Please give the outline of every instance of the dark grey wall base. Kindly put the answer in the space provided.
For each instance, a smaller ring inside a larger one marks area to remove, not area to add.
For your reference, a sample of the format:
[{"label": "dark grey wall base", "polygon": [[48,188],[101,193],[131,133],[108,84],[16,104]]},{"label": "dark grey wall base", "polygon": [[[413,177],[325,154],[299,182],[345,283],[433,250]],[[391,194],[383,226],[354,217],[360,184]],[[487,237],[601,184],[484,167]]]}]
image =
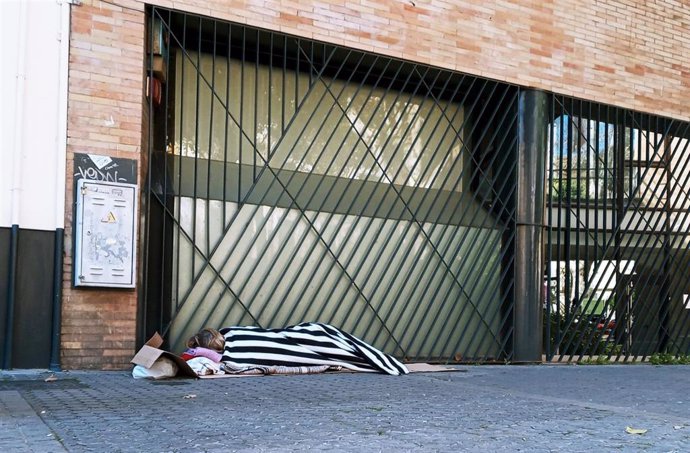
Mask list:
[{"label": "dark grey wall base", "polygon": [[5,361],[5,347],[7,339],[7,320],[8,302],[9,280],[10,258],[10,244],[11,228],[0,228],[0,369],[3,368]]},{"label": "dark grey wall base", "polygon": [[[50,363],[53,309],[55,231],[43,231],[23,229],[19,228],[17,239],[17,254],[14,291],[13,318],[9,324],[8,317],[10,277],[13,273],[11,268],[14,264],[10,258],[11,228],[0,228],[0,368],[48,368]],[[11,351],[9,364],[6,364],[6,347]],[[7,334],[9,325],[12,331],[11,339]]]}]

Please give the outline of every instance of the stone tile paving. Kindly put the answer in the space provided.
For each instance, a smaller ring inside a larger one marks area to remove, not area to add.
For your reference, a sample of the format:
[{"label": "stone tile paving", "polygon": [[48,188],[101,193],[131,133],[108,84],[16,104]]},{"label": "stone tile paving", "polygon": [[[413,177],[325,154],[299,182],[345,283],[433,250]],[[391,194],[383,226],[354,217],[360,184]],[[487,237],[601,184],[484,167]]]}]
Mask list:
[{"label": "stone tile paving", "polygon": [[9,452],[30,452],[34,451],[47,452],[65,452],[66,450],[58,440],[56,436],[27,403],[17,391],[0,391],[0,451]]},{"label": "stone tile paving", "polygon": [[[170,380],[157,382],[133,380],[127,372],[57,372],[58,382],[43,383],[44,374],[9,376],[18,384],[14,391],[0,372],[0,445],[0,451],[107,451],[130,452],[301,451],[310,449],[329,451],[538,451],[640,451],[681,452],[690,450],[690,367],[541,365],[458,367],[462,372],[417,374],[400,377],[371,374],[342,374],[232,378],[212,380]],[[626,425],[649,430],[643,435],[626,434]],[[18,413],[30,415],[26,422],[16,423]],[[20,383],[30,380],[42,381],[33,386]]]}]

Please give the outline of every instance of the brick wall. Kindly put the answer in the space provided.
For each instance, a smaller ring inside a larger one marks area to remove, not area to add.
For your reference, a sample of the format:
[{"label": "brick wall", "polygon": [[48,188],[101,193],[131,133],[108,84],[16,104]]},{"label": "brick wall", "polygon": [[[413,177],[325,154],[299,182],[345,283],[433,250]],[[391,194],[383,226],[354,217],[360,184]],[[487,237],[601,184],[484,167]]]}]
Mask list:
[{"label": "brick wall", "polygon": [[[148,0],[153,4],[420,62],[523,85],[687,120],[690,115],[690,5],[687,0],[672,1],[608,0],[595,2],[539,0],[486,1],[402,0],[333,0],[315,1],[293,0]],[[70,285],[71,268],[72,156],[76,151],[139,159],[146,139],[142,129],[143,116],[144,2],[137,0],[82,0],[81,6],[73,6],[70,67],[67,182],[66,257],[63,310],[62,357],[64,368],[125,368],[134,350],[137,296],[135,291],[74,290]]]},{"label": "brick wall", "polygon": [[118,369],[126,367],[134,352],[137,298],[135,290],[72,289],[70,281],[72,269],[73,159],[74,153],[91,153],[139,160],[142,147],[142,130],[144,13],[96,2],[92,5],[85,2],[80,6],[72,6],[72,18],[69,75],[68,120],[67,190],[65,234],[65,258],[62,319],[62,367],[68,369],[108,368]]},{"label": "brick wall", "polygon": [[[683,119],[690,117],[690,13],[689,0],[605,0],[596,2],[576,0],[508,0],[489,2],[482,0],[333,0],[312,1],[291,0],[149,0],[150,3],[379,53],[565,94]],[[140,7],[141,3],[134,0],[121,0]]]}]

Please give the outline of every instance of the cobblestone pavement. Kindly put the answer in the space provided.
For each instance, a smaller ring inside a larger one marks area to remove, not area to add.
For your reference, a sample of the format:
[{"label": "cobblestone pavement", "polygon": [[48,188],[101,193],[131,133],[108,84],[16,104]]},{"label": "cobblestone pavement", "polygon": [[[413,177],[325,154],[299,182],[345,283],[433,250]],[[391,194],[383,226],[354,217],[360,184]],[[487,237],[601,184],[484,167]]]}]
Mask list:
[{"label": "cobblestone pavement", "polygon": [[[296,376],[245,377],[210,380],[179,379],[160,381],[133,380],[128,372],[56,372],[57,381],[45,382],[48,371],[0,372],[0,452],[100,451],[112,452],[299,451],[314,449],[329,451],[575,451],[690,451],[690,367],[641,365],[615,366],[540,365],[459,367],[456,373],[420,373],[399,377],[363,373]],[[627,434],[626,427],[646,429],[644,434]]]}]

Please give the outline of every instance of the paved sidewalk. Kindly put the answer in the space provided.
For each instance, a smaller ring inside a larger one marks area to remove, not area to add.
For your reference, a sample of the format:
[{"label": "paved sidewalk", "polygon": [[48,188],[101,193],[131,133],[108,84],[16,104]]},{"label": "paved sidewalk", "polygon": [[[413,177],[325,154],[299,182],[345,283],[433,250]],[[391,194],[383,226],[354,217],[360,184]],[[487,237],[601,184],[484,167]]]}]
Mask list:
[{"label": "paved sidewalk", "polygon": [[[459,367],[457,372],[416,374],[400,377],[371,374],[341,374],[231,378],[212,380],[182,380],[151,381],[133,380],[128,372],[56,372],[57,381],[43,382],[48,372],[0,372],[0,452],[98,451],[105,452],[302,451],[310,449],[359,452],[366,451],[636,451],[682,452],[690,450],[690,367],[638,365],[618,366],[541,365],[537,366],[491,366]],[[626,434],[627,426],[648,430],[643,434]]]}]

